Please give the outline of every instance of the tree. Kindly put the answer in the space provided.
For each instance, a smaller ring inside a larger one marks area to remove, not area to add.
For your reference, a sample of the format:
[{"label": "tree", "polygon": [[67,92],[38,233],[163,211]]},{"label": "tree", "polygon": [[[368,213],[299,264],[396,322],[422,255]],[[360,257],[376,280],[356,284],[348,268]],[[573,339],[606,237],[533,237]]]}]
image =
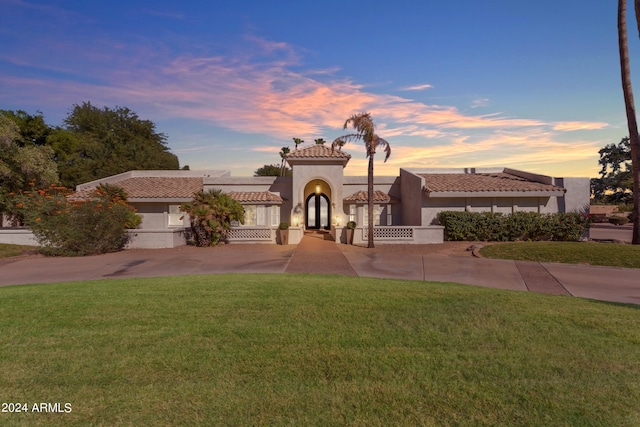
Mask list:
[{"label": "tree", "polygon": [[51,130],[51,126],[47,125],[41,112],[34,116],[29,114],[22,110],[13,111],[9,110],[0,110],[0,115],[8,118],[14,122],[19,128],[20,135],[16,142],[17,145],[22,147],[32,145],[46,145],[46,139]]},{"label": "tree", "polygon": [[18,147],[51,147],[54,153],[52,159],[56,162],[61,184],[68,187],[130,170],[159,169],[179,169],[178,158],[171,153],[166,145],[166,136],[156,131],[154,122],[140,119],[134,111],[120,107],[99,109],[87,102],[80,105],[76,105],[66,118],[62,127],[54,127],[47,125],[41,112],[31,115],[23,111],[0,110],[0,115],[10,120],[18,126],[18,135],[12,139]]},{"label": "tree", "polygon": [[323,138],[319,138],[314,140],[315,144],[320,145],[324,145],[326,142]]},{"label": "tree", "polygon": [[5,212],[14,217],[17,213],[11,210],[11,205],[8,199],[11,194],[32,188],[41,189],[58,182],[58,176],[56,164],[52,159],[54,155],[53,150],[47,146],[33,145],[19,146],[21,138],[19,127],[14,121],[3,114],[0,114],[0,214]]},{"label": "tree", "polygon": [[333,141],[332,146],[332,151],[336,147],[341,147],[345,143],[351,141],[362,141],[365,145],[367,156],[369,159],[368,170],[368,248],[374,248],[374,220],[373,216],[374,196],[374,163],[373,165],[374,156],[378,147],[383,147],[385,151],[385,162],[389,158],[391,151],[389,143],[375,133],[375,125],[369,113],[360,113],[354,115],[345,121],[343,129],[347,129],[350,125],[355,129],[356,133],[342,136]]},{"label": "tree", "polygon": [[[640,244],[640,137],[638,130],[635,107],[631,82],[628,48],[626,17],[626,6],[627,0],[618,0],[618,36],[622,86],[629,133],[633,182],[633,231],[632,244]],[[640,35],[640,0],[634,1],[638,29]]]},{"label": "tree", "polygon": [[185,203],[180,206],[180,210],[189,215],[191,232],[192,232],[193,243],[197,246],[214,246],[227,237],[228,231],[230,230],[232,221],[238,221],[244,224],[244,209],[241,204],[218,189],[212,189],[208,191],[200,191],[194,194],[194,201]]},{"label": "tree", "polygon": [[[281,176],[281,172],[282,170],[281,165],[272,164],[270,165],[265,165],[261,167],[254,171],[254,177],[265,176]],[[285,167],[285,176],[291,176],[292,172],[290,168]]]},{"label": "tree", "polygon": [[[100,109],[85,101],[82,105],[74,105],[73,109],[64,121],[64,129],[72,134],[78,140],[71,144],[73,150],[65,155],[63,173],[66,179],[75,180],[74,184],[85,182],[132,170],[167,169],[179,169],[178,158],[170,152],[166,144],[166,135],[157,132],[153,122],[139,118],[137,114],[125,107],[107,108]],[[68,136],[58,134],[57,138],[68,138]]]},{"label": "tree", "polygon": [[602,167],[600,173],[600,178],[596,178],[592,179],[592,192],[594,197],[594,201],[600,203],[611,203],[615,204],[626,203],[632,203],[633,184],[631,158],[630,143],[629,138],[625,137],[617,144],[610,144],[599,150],[600,159],[599,163]]},{"label": "tree", "polygon": [[286,168],[286,157],[290,152],[290,148],[288,147],[282,147],[282,148],[279,154],[280,154],[281,160],[280,172],[280,176],[285,176]]},{"label": "tree", "polygon": [[47,145],[53,149],[55,154],[54,159],[58,166],[58,170],[61,184],[66,187],[73,188],[78,184],[92,180],[92,175],[87,167],[87,159],[83,159],[83,150],[86,144],[78,135],[60,127],[56,127],[50,131],[47,137]]},{"label": "tree", "polygon": [[293,137],[295,138],[292,138],[295,144],[295,150],[297,150],[299,145],[305,142],[303,140],[299,138]]}]

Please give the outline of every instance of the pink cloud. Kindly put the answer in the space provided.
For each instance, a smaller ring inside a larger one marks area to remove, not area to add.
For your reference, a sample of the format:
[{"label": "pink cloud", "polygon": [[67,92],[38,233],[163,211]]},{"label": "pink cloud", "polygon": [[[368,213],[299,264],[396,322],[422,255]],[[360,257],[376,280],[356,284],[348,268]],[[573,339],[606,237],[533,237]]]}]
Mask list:
[{"label": "pink cloud", "polygon": [[[375,170],[376,175],[394,175],[398,173],[399,168],[423,168],[446,167],[456,168],[469,167],[499,167],[503,166],[518,167],[528,170],[554,174],[558,176],[569,176],[576,173],[585,177],[585,170],[590,170],[594,176],[596,172],[598,144],[590,141],[578,141],[572,143],[571,150],[567,150],[566,144],[555,139],[552,132],[539,130],[528,133],[497,132],[482,138],[470,138],[465,136],[418,147],[392,142],[392,155],[386,163],[381,157],[376,157]],[[368,161],[361,146],[349,145],[344,147],[352,156],[345,173],[349,175],[366,175]]]},{"label": "pink cloud", "polygon": [[420,91],[433,88],[434,87],[430,84],[421,84],[419,85],[415,85],[402,88],[401,90],[410,91]]},{"label": "pink cloud", "polygon": [[[109,55],[92,58],[95,76],[106,83],[79,83],[59,78],[50,80],[0,76],[0,90],[6,97],[13,87],[21,88],[12,96],[32,99],[36,106],[48,102],[68,106],[88,99],[97,105],[127,105],[155,119],[180,118],[203,121],[242,133],[267,135],[293,147],[292,136],[300,137],[308,141],[324,136],[331,143],[327,133],[340,134],[345,119],[356,112],[370,111],[376,121],[380,135],[390,140],[393,146],[392,158],[380,167],[383,172],[394,175],[400,166],[411,167],[476,165],[540,164],[559,159],[593,159],[598,153],[593,143],[572,143],[571,150],[554,138],[553,131],[604,129],[608,124],[599,122],[562,122],[548,123],[534,119],[509,117],[502,113],[480,115],[468,114],[454,106],[430,105],[396,95],[374,93],[352,81],[335,77],[335,70],[293,71],[299,64],[299,59],[291,45],[251,38],[259,51],[256,55],[244,52],[233,57],[221,56],[187,56],[171,57],[153,50],[140,50],[128,66],[121,63],[113,70],[103,67]],[[361,146],[344,147],[354,155],[349,170],[367,165]],[[281,146],[270,145],[252,150],[277,154]],[[425,146],[415,147],[408,142],[415,137]],[[429,85],[415,85],[412,90],[427,89]],[[24,57],[15,61],[29,62]]]},{"label": "pink cloud", "polygon": [[603,122],[589,122],[571,121],[566,122],[558,122],[553,125],[553,129],[559,131],[566,131],[589,130],[597,130],[602,129],[608,127],[608,124]]}]

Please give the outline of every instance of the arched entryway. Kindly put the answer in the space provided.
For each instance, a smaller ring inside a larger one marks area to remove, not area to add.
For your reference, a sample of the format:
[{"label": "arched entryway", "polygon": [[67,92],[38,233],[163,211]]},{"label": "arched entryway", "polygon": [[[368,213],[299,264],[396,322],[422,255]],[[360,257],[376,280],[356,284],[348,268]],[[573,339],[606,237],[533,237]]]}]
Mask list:
[{"label": "arched entryway", "polygon": [[322,193],[319,194],[313,193],[307,197],[305,204],[305,224],[307,229],[330,229],[331,209],[329,198],[326,194]]}]

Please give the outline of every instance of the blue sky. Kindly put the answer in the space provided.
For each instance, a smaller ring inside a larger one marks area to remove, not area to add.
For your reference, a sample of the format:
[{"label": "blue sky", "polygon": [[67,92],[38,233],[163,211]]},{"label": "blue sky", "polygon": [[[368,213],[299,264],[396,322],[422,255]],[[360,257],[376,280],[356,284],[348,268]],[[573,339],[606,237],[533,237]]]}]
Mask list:
[{"label": "blue sky", "polygon": [[[533,2],[507,0],[407,1],[219,1],[62,1],[0,0],[0,109],[41,111],[49,124],[60,125],[74,104],[88,101],[97,106],[125,106],[157,124],[157,130],[167,135],[170,149],[192,169],[230,169],[234,175],[248,175],[264,164],[279,163],[278,151],[298,136],[311,144],[316,137],[330,141],[343,134],[342,125],[351,114],[366,111],[372,113],[379,135],[390,141],[393,156],[385,163],[376,161],[376,174],[396,176],[399,167],[475,167],[506,166],[558,176],[598,176],[598,149],[627,135],[617,50],[616,3],[599,0],[540,0]],[[353,155],[345,174],[366,175],[364,147],[351,144],[344,148]],[[632,74],[640,75],[640,43],[635,32],[629,34]]]}]

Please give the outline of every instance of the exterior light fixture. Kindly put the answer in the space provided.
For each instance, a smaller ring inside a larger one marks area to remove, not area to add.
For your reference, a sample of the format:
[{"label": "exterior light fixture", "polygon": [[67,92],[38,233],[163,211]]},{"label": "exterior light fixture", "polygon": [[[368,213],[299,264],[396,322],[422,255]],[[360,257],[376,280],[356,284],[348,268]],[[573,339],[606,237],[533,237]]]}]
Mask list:
[{"label": "exterior light fixture", "polygon": [[321,184],[318,182],[317,182],[315,187],[315,191],[316,195],[320,195],[321,193]]},{"label": "exterior light fixture", "polygon": [[339,227],[341,222],[341,217],[336,215],[335,220],[336,227]]},{"label": "exterior light fixture", "polygon": [[294,226],[298,227],[299,225],[299,218],[296,214],[296,216],[294,216]]}]

